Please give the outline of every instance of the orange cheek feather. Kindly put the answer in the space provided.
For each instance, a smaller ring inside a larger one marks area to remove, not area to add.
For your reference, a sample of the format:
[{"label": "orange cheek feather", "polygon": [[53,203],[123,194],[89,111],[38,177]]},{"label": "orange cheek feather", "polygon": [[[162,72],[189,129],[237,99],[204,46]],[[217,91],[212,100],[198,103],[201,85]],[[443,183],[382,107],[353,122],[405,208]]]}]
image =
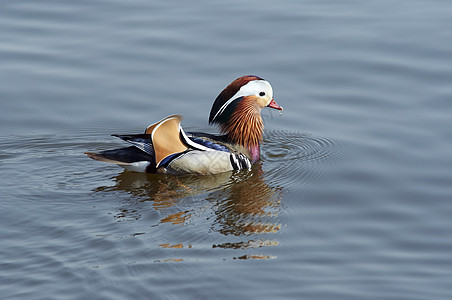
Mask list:
[{"label": "orange cheek feather", "polygon": [[258,102],[261,98],[250,96],[245,98],[237,105],[236,109],[226,124],[222,127],[222,131],[228,134],[229,138],[235,143],[243,145],[247,147],[251,147],[259,144],[262,139],[263,129],[264,128],[263,121],[260,115],[260,106]]}]

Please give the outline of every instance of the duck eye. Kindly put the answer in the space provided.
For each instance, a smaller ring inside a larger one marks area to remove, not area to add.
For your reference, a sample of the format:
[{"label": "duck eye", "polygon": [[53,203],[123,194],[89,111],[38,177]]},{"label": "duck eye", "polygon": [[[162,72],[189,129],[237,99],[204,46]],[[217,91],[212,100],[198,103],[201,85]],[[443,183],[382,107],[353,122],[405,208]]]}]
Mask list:
[{"label": "duck eye", "polygon": [[261,92],[258,94],[262,97],[265,96],[265,92]]}]

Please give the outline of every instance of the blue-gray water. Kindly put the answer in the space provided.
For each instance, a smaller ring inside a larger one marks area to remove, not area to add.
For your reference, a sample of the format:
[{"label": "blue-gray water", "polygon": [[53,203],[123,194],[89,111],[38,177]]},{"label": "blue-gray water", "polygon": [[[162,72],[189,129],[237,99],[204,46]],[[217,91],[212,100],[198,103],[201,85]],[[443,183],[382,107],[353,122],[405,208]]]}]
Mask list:
[{"label": "blue-gray water", "polygon": [[[230,1],[219,3],[208,1],[30,1],[5,0],[0,5],[0,294],[2,299],[402,299],[418,300],[452,299],[452,2],[439,0],[361,1]],[[214,97],[232,80],[244,74],[256,74],[272,82],[276,101],[285,108],[284,115],[268,110],[263,111],[266,129],[261,161],[251,172],[202,178],[146,175],[125,172],[119,167],[90,160],[82,153],[122,146],[110,133],[138,133],[150,124],[170,114],[182,113],[185,129],[216,131],[206,124]]]}]

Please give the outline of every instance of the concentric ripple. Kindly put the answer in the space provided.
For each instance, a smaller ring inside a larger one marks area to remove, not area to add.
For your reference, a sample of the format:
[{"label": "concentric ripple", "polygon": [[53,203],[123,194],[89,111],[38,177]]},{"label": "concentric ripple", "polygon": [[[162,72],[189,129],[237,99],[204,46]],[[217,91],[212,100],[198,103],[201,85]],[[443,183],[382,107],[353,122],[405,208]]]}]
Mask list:
[{"label": "concentric ripple", "polygon": [[[307,133],[301,133],[290,131],[267,131],[265,135],[261,151],[261,156],[263,164],[263,168],[268,178],[279,185],[286,186],[298,180],[298,184],[305,184],[314,178],[320,178],[325,177],[327,172],[332,169],[336,161],[341,157],[346,142],[323,137],[314,136]],[[305,178],[310,180],[302,180]]]}]

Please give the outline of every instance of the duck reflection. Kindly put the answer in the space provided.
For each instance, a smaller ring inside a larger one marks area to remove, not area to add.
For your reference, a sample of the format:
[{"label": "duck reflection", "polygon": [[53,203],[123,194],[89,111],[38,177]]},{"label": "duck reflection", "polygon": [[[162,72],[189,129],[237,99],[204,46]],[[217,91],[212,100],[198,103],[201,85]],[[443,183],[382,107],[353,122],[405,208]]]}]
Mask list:
[{"label": "duck reflection", "polygon": [[[142,213],[147,210],[142,206],[146,203],[151,203],[153,207],[159,214],[159,222],[180,225],[188,223],[194,216],[212,220],[210,229],[223,235],[244,236],[277,232],[282,226],[276,221],[281,208],[282,188],[266,183],[265,174],[262,169],[262,165],[257,163],[250,172],[224,173],[212,176],[183,176],[161,175],[124,172],[113,178],[116,184],[110,187],[100,187],[95,190],[101,192],[108,192],[117,191],[126,192],[132,197],[127,200],[127,209],[120,209],[116,216],[117,220],[130,219],[140,219]],[[275,241],[261,240],[250,240],[246,242],[216,244],[212,247],[229,248],[241,248],[239,249],[273,246],[279,244]]]},{"label": "duck reflection", "polygon": [[[282,192],[281,188],[275,187],[270,185],[265,182],[261,165],[257,165],[255,169],[251,172],[239,174],[230,178],[231,183],[229,187],[217,193],[212,193],[208,199],[212,201],[219,198],[223,200],[218,202],[214,213],[216,216],[215,221],[212,226],[219,232],[225,235],[237,235],[235,236],[263,233],[270,233],[278,231],[281,226],[275,222],[281,205]],[[222,193],[222,198],[216,196]]]}]

